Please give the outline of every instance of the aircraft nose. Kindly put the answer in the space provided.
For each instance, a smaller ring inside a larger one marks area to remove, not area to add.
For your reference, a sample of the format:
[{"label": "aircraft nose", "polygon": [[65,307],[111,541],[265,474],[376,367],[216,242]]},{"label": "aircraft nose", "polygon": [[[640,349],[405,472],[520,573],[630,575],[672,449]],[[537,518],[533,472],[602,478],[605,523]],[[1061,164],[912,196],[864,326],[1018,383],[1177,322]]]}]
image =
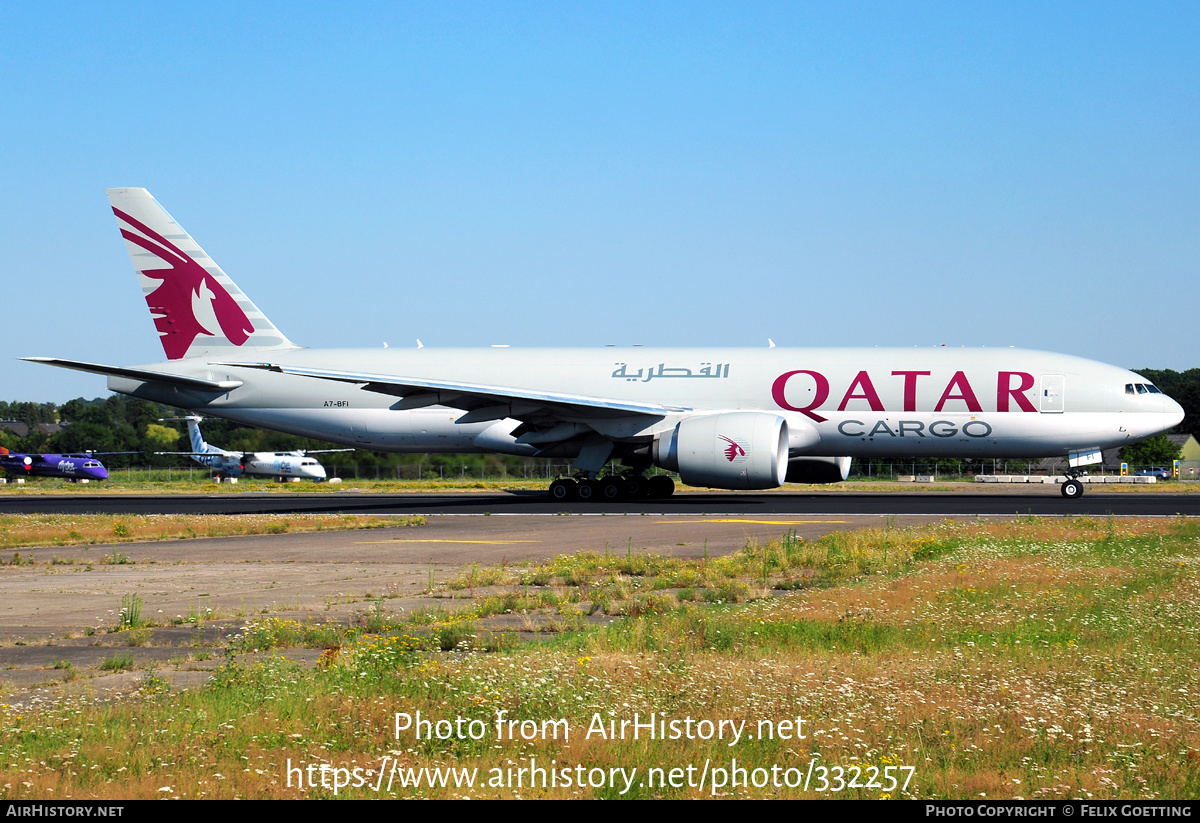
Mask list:
[{"label": "aircraft nose", "polygon": [[1185,415],[1183,407],[1177,402],[1171,398],[1164,395],[1164,402],[1163,413],[1169,416],[1169,427],[1173,427],[1179,424],[1183,419]]}]

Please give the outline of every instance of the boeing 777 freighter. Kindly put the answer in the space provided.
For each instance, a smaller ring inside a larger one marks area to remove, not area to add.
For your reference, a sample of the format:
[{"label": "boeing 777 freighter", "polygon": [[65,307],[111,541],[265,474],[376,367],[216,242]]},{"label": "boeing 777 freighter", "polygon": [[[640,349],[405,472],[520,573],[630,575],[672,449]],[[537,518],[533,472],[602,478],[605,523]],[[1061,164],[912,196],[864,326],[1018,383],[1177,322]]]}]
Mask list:
[{"label": "boeing 777 freighter", "polygon": [[[633,495],[666,496],[674,490],[670,478],[642,476],[653,465],[676,472],[686,485],[731,489],[769,489],[790,482],[835,482],[846,478],[852,457],[966,458],[1064,456],[1070,465],[1061,492],[1067,499],[1082,496],[1081,466],[1100,461],[1100,450],[1125,445],[1170,429],[1184,417],[1182,408],[1139,375],[1121,368],[1067,355],[1015,349],[782,349],[433,349],[306,349],[287,339],[144,188],[120,188],[107,191],[168,361],[125,368],[48,357],[29,360],[106,375],[110,390],[255,426],[382,452],[480,452],[574,458],[575,478],[556,479],[550,490],[556,498]],[[606,464],[619,460],[627,469],[604,475]]]}]

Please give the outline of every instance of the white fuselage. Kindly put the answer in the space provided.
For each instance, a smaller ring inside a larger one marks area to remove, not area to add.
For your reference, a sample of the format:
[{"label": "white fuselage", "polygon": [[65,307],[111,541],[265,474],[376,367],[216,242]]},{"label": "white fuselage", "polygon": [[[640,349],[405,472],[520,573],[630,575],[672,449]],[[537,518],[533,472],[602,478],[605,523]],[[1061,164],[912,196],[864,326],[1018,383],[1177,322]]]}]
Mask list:
[{"label": "white fuselage", "polygon": [[204,455],[192,455],[193,459],[216,472],[231,476],[239,475],[286,478],[293,477],[316,480],[326,480],[326,470],[313,458],[291,453],[258,452],[245,454],[215,451]]},{"label": "white fuselage", "polygon": [[[344,370],[414,379],[441,380],[666,406],[661,417],[579,414],[578,422],[614,442],[636,443],[651,439],[686,416],[707,412],[768,411],[784,416],[792,432],[791,455],[952,457],[1051,456],[1123,445],[1169,429],[1183,418],[1182,407],[1161,393],[1130,391],[1128,387],[1148,381],[1125,369],[1066,355],[1015,349],[652,349],[648,348],[423,350],[394,349],[237,351],[236,360],[248,363],[262,361],[312,369]],[[518,421],[505,418],[459,425],[463,412],[448,404],[396,411],[397,396],[364,390],[360,385],[220,364],[216,357],[193,357],[141,368],[214,380],[241,381],[242,385],[223,394],[171,389],[123,377],[109,377],[109,388],[244,423],[361,448],[387,452],[538,452],[510,436]]]}]

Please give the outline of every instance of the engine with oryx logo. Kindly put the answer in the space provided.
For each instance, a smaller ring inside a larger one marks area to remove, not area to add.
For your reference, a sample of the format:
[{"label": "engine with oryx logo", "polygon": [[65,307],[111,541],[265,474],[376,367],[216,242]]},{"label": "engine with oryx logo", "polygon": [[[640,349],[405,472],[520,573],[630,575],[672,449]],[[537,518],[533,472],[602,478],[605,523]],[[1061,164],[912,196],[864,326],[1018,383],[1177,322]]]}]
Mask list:
[{"label": "engine with oryx logo", "polygon": [[654,444],[654,462],[663,468],[678,472],[683,483],[688,485],[735,489],[765,489],[779,487],[787,475],[789,438],[787,421],[781,416],[762,412],[730,412],[719,414],[687,417],[671,430],[658,437]]}]

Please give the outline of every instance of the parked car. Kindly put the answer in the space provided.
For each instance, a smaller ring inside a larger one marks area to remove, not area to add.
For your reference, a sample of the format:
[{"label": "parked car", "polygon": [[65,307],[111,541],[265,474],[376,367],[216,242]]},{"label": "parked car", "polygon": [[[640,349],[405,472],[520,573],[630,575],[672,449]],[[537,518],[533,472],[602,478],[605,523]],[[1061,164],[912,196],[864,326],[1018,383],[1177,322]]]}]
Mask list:
[{"label": "parked car", "polygon": [[1172,471],[1163,467],[1149,467],[1138,471],[1134,474],[1137,476],[1151,476],[1163,479],[1169,479],[1173,477]]}]

